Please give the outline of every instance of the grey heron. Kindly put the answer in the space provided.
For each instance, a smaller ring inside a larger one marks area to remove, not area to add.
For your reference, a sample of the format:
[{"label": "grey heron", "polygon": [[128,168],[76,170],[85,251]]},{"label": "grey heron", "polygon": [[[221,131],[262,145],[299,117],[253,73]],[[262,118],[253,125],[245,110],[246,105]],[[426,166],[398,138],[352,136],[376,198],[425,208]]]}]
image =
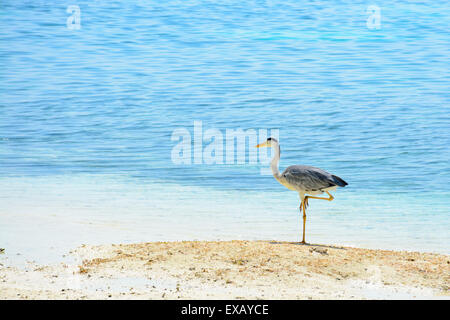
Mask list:
[{"label": "grey heron", "polygon": [[[301,243],[305,244],[306,209],[308,206],[308,199],[316,199],[332,201],[335,198],[329,193],[340,187],[344,187],[348,184],[344,180],[321,169],[316,167],[301,165],[294,165],[287,167],[283,173],[279,173],[280,147],[278,141],[274,138],[270,137],[264,142],[256,146],[257,148],[266,147],[270,147],[274,148],[274,156],[271,162],[271,168],[273,175],[277,181],[289,189],[298,192],[301,200],[300,208],[300,214],[303,208],[303,237]],[[329,197],[327,198],[319,197],[315,196],[323,193],[323,192],[327,193]]]}]

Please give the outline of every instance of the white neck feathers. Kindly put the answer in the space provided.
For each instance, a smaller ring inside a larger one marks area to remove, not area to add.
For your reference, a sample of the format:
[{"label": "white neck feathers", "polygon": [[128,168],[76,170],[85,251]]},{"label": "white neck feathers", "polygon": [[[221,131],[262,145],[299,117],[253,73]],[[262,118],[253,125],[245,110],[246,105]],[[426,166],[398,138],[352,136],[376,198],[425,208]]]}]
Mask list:
[{"label": "white neck feathers", "polygon": [[279,170],[280,151],[280,147],[278,143],[276,143],[272,142],[273,145],[272,146],[274,150],[274,156],[271,161],[271,168],[273,175],[277,180],[280,179],[281,176]]}]

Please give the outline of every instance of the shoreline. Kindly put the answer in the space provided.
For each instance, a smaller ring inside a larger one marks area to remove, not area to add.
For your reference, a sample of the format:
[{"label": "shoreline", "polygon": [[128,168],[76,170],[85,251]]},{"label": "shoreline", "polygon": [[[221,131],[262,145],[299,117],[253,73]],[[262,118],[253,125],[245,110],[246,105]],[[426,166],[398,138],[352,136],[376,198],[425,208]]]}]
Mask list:
[{"label": "shoreline", "polygon": [[190,241],[138,243],[134,244],[84,245],[73,250],[68,255],[74,263],[61,262],[49,265],[38,265],[30,261],[22,268],[0,264],[0,299],[450,299],[450,255],[419,252],[366,249],[317,244],[302,245],[298,243],[277,241],[252,241],[234,240],[230,241]]}]

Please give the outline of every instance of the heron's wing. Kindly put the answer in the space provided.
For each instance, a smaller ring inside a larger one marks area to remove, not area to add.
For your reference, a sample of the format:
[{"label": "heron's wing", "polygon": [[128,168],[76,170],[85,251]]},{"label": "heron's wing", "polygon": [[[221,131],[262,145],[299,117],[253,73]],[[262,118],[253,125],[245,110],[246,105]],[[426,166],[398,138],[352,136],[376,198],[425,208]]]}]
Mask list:
[{"label": "heron's wing", "polygon": [[[319,168],[312,167],[310,166],[294,165],[287,168],[282,174],[282,176],[289,184],[294,185],[304,190],[315,191],[334,186],[343,186],[341,182],[337,178],[337,177]],[[339,178],[341,180],[346,184],[343,180]]]}]

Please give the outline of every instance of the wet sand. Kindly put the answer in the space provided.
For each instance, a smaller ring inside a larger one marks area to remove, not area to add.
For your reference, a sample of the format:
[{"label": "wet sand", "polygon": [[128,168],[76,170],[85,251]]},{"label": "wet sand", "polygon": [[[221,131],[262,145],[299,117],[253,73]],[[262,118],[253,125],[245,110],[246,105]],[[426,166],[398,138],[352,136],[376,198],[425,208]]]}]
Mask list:
[{"label": "wet sand", "polygon": [[54,265],[37,265],[31,262],[22,268],[0,264],[0,299],[450,299],[450,256],[441,254],[366,249],[320,245],[304,245],[296,243],[268,241],[225,241],[221,242],[199,241],[159,242],[94,246],[85,245],[70,252],[73,263],[62,262]]}]

